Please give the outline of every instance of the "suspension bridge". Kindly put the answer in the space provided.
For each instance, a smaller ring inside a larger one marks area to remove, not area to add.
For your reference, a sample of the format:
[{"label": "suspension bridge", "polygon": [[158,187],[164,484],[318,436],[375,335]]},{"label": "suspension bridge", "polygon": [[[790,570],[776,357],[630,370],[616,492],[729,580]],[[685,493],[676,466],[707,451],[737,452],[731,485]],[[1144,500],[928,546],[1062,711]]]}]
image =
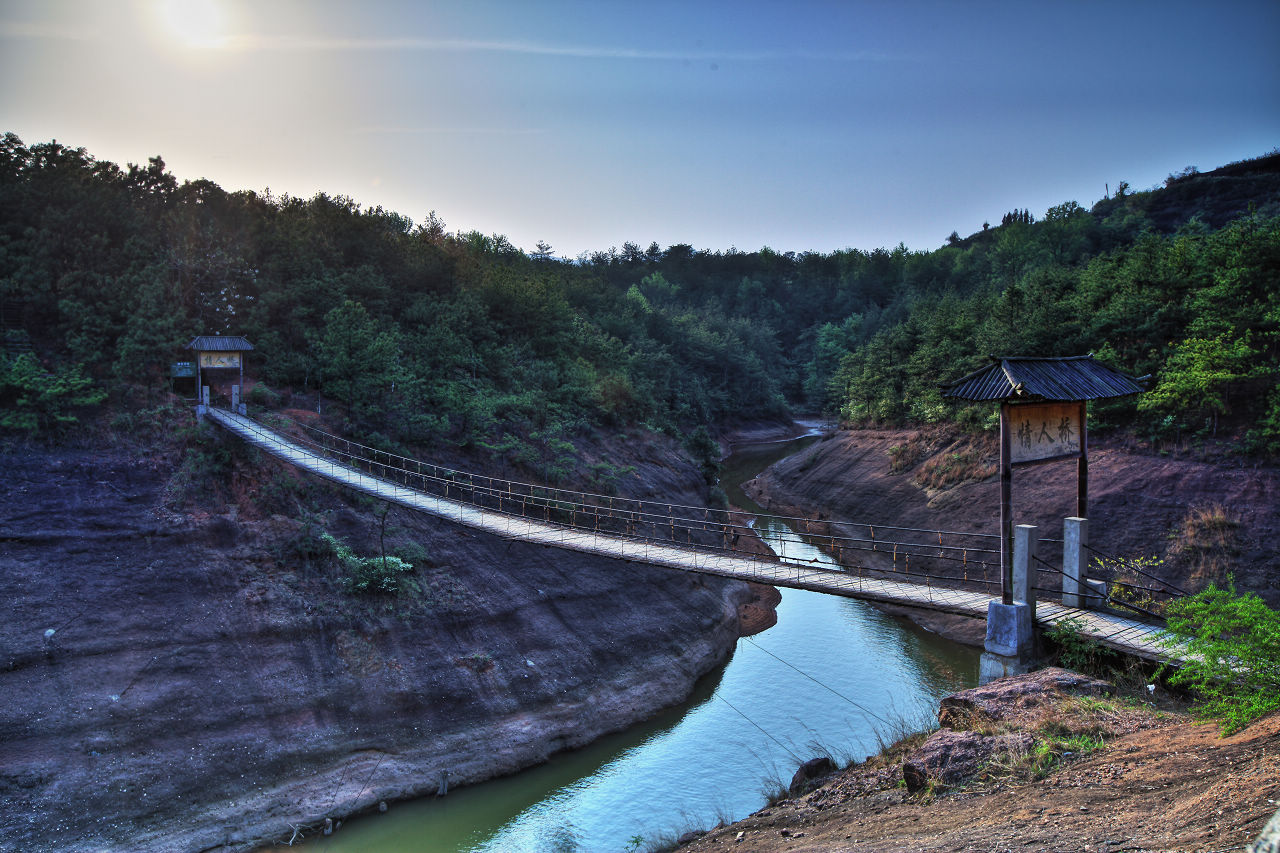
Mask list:
[{"label": "suspension bridge", "polygon": [[[206,407],[205,418],[265,452],[310,473],[371,496],[504,538],[684,571],[983,618],[991,602],[1001,600],[999,535],[918,529],[867,523],[756,514],[554,488],[460,471],[375,449],[274,414],[261,420],[220,408]],[[1035,621],[1044,628],[1072,619],[1071,625],[1105,646],[1152,661],[1170,657],[1159,625],[1106,610],[1083,609],[1041,599],[1035,603]],[[1038,558],[1036,575],[1061,576],[1061,570]],[[755,528],[768,523],[772,550],[764,548]],[[1131,581],[1126,591],[1166,592]],[[1052,593],[1051,587],[1034,586],[1040,593]]]}]

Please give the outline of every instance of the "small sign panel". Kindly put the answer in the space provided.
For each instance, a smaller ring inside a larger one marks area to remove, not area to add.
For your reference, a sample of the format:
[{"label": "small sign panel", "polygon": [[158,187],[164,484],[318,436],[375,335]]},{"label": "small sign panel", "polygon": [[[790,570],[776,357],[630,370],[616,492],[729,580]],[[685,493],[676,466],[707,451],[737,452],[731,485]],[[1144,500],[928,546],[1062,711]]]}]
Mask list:
[{"label": "small sign panel", "polygon": [[200,352],[199,359],[201,368],[239,368],[241,364],[241,352]]},{"label": "small sign panel", "polygon": [[1081,421],[1082,406],[1078,403],[1052,403],[1008,406],[1007,417],[1009,436],[1010,462],[1015,465],[1054,459],[1079,457],[1081,453],[1083,429]]}]

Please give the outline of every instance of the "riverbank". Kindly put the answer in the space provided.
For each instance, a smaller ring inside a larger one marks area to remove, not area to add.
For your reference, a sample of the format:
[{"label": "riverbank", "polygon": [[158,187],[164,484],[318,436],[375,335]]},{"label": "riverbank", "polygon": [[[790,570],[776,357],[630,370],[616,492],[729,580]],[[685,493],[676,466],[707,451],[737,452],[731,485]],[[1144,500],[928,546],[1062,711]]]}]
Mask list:
[{"label": "riverbank", "polygon": [[[6,547],[0,555],[0,589],[11,614],[0,627],[0,762],[0,850],[247,850],[391,801],[435,793],[446,771],[451,788],[507,774],[635,723],[685,699],[699,678],[724,663],[740,637],[738,609],[753,599],[745,584],[589,557],[476,534],[439,520],[351,497],[252,454],[214,432],[183,458],[116,448],[56,451],[29,449],[3,457],[9,487],[0,501]],[[618,466],[635,466],[619,489],[684,502],[701,501],[702,472],[673,442],[650,434],[611,454]],[[316,537],[328,531],[359,554],[402,553],[416,566],[399,594],[354,595]]]},{"label": "riverbank", "polygon": [[[1182,588],[1196,590],[1212,582],[1224,584],[1230,576],[1239,590],[1255,592],[1273,608],[1280,607],[1280,574],[1274,570],[1275,542],[1280,536],[1280,469],[1229,457],[1213,460],[1152,454],[1125,440],[1091,440],[1089,466],[1089,544],[1101,554],[1160,560],[1154,570]],[[859,429],[839,431],[763,473],[744,489],[755,501],[773,512],[953,531],[995,533],[998,529],[1000,499],[996,465],[998,450],[993,439],[940,426],[911,429]],[[1062,519],[1076,514],[1075,460],[1021,469],[1013,481],[1014,524],[1036,524],[1040,537],[1061,538]]]},{"label": "riverbank", "polygon": [[940,728],[932,734],[909,737],[861,763],[832,774],[743,820],[711,831],[678,848],[686,853],[732,850],[736,853],[814,853],[837,850],[847,853],[913,853],[920,851],[1025,850],[1049,851],[1181,851],[1238,850],[1258,835],[1280,804],[1280,780],[1274,771],[1280,750],[1280,715],[1273,715],[1228,738],[1219,737],[1216,726],[1190,721],[1181,705],[1158,688],[1154,696],[1140,687],[1130,695],[1109,684],[1062,670],[1048,669],[954,694],[940,702]]}]

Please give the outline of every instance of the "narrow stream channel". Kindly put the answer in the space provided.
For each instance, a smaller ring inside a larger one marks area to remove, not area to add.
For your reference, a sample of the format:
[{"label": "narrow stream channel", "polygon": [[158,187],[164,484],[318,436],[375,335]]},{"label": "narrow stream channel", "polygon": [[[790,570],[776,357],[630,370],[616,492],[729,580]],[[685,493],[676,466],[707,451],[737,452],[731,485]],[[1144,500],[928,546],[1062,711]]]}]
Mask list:
[{"label": "narrow stream channel", "polygon": [[[387,814],[355,821],[308,849],[349,853],[552,853],[620,853],[638,840],[640,849],[690,830],[740,818],[765,805],[766,790],[788,783],[798,763],[826,751],[841,763],[877,752],[880,738],[892,741],[900,726],[928,722],[941,695],[976,684],[978,651],[954,644],[854,600],[804,591],[783,590],[776,626],[757,636],[741,639],[728,665],[701,680],[687,703],[635,727],[511,777],[451,792],[447,797],[394,805]],[[784,442],[740,447],[726,460],[721,478],[731,502],[747,511],[760,511],[739,487],[771,464],[813,444],[817,435]],[[763,517],[758,530],[768,542],[788,534],[787,555],[827,558],[774,521]]]}]

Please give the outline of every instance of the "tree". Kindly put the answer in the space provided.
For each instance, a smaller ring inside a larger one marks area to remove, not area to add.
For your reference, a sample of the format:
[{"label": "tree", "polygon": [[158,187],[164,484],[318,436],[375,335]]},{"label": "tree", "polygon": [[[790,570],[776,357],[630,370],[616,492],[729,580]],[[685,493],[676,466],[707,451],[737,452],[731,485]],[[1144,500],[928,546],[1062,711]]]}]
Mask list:
[{"label": "tree", "polygon": [[379,398],[394,385],[396,378],[398,347],[396,339],[390,332],[380,331],[362,304],[349,300],[326,314],[323,329],[316,344],[326,391],[348,402],[355,414],[372,415],[380,411]]},{"label": "tree", "polygon": [[536,251],[532,253],[532,258],[541,261],[551,260],[553,250],[552,246],[544,241],[540,240],[535,245]]},{"label": "tree", "polygon": [[106,392],[94,387],[92,380],[84,374],[80,364],[67,365],[54,371],[46,370],[31,353],[24,353],[15,359],[0,358],[0,428],[25,432],[32,437],[39,435],[50,436],[77,422],[74,409],[98,404],[106,398]]},{"label": "tree", "polygon": [[1187,414],[1205,418],[1216,435],[1219,414],[1230,413],[1230,392],[1233,385],[1271,372],[1269,366],[1259,360],[1257,351],[1251,346],[1252,333],[1246,333],[1244,337],[1234,339],[1226,333],[1211,339],[1190,338],[1179,343],[1167,359],[1158,384],[1138,402],[1138,410],[1177,415]]}]

